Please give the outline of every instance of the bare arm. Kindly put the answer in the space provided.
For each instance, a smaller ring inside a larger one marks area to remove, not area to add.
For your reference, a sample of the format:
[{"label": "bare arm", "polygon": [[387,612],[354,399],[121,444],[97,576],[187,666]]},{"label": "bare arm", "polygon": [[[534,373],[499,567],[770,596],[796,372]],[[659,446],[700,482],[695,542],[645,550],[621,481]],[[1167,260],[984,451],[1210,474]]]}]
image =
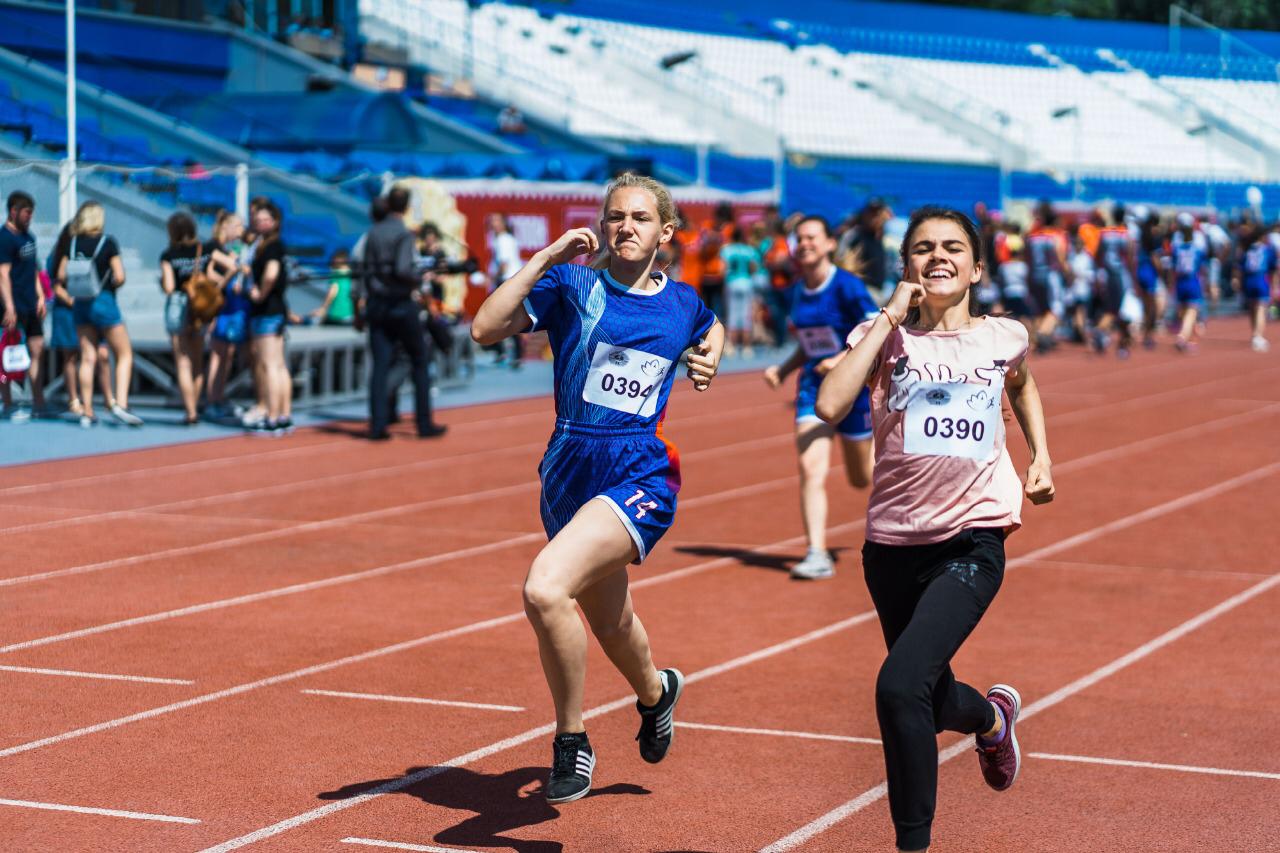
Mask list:
[{"label": "bare arm", "polygon": [[1009,372],[1005,378],[1005,387],[1031,453],[1031,459],[1024,491],[1033,504],[1044,504],[1053,500],[1055,492],[1052,478],[1043,407],[1036,382],[1031,373],[1030,365],[1024,360],[1019,367]]},{"label": "bare arm", "polygon": [[166,295],[172,294],[176,287],[176,277],[172,266],[169,261],[161,261],[161,283],[162,289]]},{"label": "bare arm", "polygon": [[110,268],[116,290],[124,285],[126,280],[124,268],[122,260],[118,254],[110,259]]},{"label": "bare arm", "polygon": [[4,328],[14,328],[16,324],[16,311],[14,307],[10,274],[11,264],[0,264],[0,297],[3,297],[4,308],[3,319]]},{"label": "bare arm", "polygon": [[266,299],[276,283],[279,277],[281,265],[279,260],[272,259],[268,261],[264,269],[263,276],[263,281],[258,283],[256,288],[259,296],[258,301],[262,301]]},{"label": "bare arm", "polygon": [[536,253],[522,268],[493,291],[478,310],[471,326],[472,339],[483,345],[493,344],[530,328],[531,322],[523,304],[537,282],[552,267],[559,263],[566,262],[583,253],[595,253],[598,248],[597,238],[589,228],[579,228],[568,231],[554,243]]},{"label": "bare arm", "polygon": [[804,364],[806,358],[802,347],[797,346],[781,364],[768,367],[764,372],[765,382],[772,388],[776,389],[785,381],[788,376]]}]

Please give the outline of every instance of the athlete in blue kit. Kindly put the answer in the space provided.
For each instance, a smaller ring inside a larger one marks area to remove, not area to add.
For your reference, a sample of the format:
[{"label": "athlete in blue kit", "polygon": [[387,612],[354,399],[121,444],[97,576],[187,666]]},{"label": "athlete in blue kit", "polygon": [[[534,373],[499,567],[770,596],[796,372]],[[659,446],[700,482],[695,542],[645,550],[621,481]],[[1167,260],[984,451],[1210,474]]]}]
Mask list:
[{"label": "athlete in blue kit", "polygon": [[806,557],[791,569],[792,576],[806,581],[833,577],[834,565],[825,540],[828,503],[825,483],[829,467],[833,435],[841,435],[847,479],[854,488],[865,488],[871,482],[872,450],[869,391],[862,391],[849,416],[834,427],[822,421],[814,412],[817,391],[825,375],[845,354],[845,340],[854,327],[879,311],[860,278],[836,266],[832,259],[837,244],[825,219],[809,216],[796,225],[793,258],[802,274],[790,290],[790,319],[799,345],[781,365],[770,366],[764,373],[765,382],[775,389],[795,370],[800,369],[796,402],[796,436],[801,484],[801,503],[808,549]]},{"label": "athlete in blue kit", "polygon": [[1196,346],[1194,338],[1198,313],[1204,308],[1204,278],[1206,271],[1208,254],[1206,250],[1207,240],[1197,237],[1195,230],[1195,220],[1190,213],[1182,212],[1176,218],[1178,229],[1171,242],[1171,265],[1170,274],[1173,279],[1171,289],[1176,295],[1180,324],[1180,329],[1175,341],[1175,347],[1181,352],[1193,352]]},{"label": "athlete in blue kit", "polygon": [[1280,278],[1280,259],[1274,246],[1268,241],[1262,228],[1256,223],[1247,223],[1241,227],[1241,249],[1239,267],[1240,287],[1251,322],[1251,346],[1255,352],[1267,352],[1270,347],[1265,335],[1267,309],[1270,303],[1273,286]]},{"label": "athlete in blue kit", "polygon": [[[604,251],[590,228],[573,229],[541,251],[486,299],[472,325],[474,340],[487,345],[528,330],[546,330],[554,353],[556,427],[539,469],[542,485],[541,516],[550,541],[532,563],[524,587],[525,610],[537,635],[542,665],[554,700],[557,719],[552,770],[544,793],[551,804],[577,800],[589,792],[596,759],[583,725],[582,701],[586,664],[586,635],[575,608],[578,603],[607,656],[637,693],[641,723],[638,738],[642,758],[651,763],[662,761],[673,739],[673,712],[685,679],[678,669],[655,669],[645,629],[634,614],[628,586],[627,564],[642,561],[673,522],[680,476],[677,452],[662,436],[662,426],[679,356],[692,346],[687,372],[697,390],[706,390],[715,375],[724,343],[724,330],[693,289],[654,270],[656,251],[673,237],[678,221],[668,189],[651,178],[625,173],[606,189],[600,225]],[[592,267],[568,264],[574,257],[600,252]]]}]

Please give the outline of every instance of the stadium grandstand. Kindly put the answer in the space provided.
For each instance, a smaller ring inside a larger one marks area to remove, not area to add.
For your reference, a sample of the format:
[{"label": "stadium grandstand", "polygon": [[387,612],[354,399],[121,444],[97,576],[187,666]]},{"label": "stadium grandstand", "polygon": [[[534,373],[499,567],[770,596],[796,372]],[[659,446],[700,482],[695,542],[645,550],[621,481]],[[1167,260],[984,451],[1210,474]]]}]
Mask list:
[{"label": "stadium grandstand", "polygon": [[[291,260],[320,283],[331,252],[350,248],[367,225],[367,204],[399,179],[424,179],[456,196],[580,195],[624,167],[650,172],[694,202],[771,203],[840,221],[875,197],[901,215],[926,202],[998,210],[1043,199],[1078,209],[1107,200],[1204,211],[1252,208],[1267,221],[1280,211],[1280,34],[1196,26],[1067,19],[970,9],[854,0],[802,0],[781,10],[766,0],[636,4],[608,0],[511,3],[456,0],[167,4],[87,2],[77,3],[75,152],[68,152],[67,37],[62,3],[0,0],[0,156],[5,162],[5,185],[29,187],[38,200],[37,229],[46,247],[70,211],[59,210],[59,176],[73,153],[79,196],[106,204],[127,267],[143,279],[155,278],[167,218],[176,210],[191,211],[204,234],[220,209],[244,210],[249,197],[268,196],[280,203]],[[159,326],[160,294],[137,287],[121,300],[143,329]],[[488,247],[473,244],[463,251],[485,266]],[[348,352],[348,373],[361,373]]]},{"label": "stadium grandstand", "polygon": [[421,853],[1034,853],[1280,851],[1280,563],[1275,532],[1280,479],[1280,0],[853,0],[0,0],[0,712],[0,853],[417,851]]}]

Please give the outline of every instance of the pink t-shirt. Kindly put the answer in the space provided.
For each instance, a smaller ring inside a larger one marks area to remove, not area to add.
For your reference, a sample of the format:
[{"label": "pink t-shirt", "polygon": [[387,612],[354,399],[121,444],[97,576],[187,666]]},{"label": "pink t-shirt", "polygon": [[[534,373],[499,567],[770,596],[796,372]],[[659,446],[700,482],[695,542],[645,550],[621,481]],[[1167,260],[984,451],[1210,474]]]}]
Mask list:
[{"label": "pink t-shirt", "polygon": [[[1005,374],[1020,364],[1028,351],[1028,334],[1020,322],[987,316],[964,330],[919,332],[901,327],[889,334],[879,353],[869,382],[875,451],[873,485],[868,508],[867,539],[884,545],[919,545],[943,541],[970,527],[1018,528],[1023,489],[1007,451],[1001,405]],[[846,340],[851,348],[865,336],[874,320],[857,325]]]}]

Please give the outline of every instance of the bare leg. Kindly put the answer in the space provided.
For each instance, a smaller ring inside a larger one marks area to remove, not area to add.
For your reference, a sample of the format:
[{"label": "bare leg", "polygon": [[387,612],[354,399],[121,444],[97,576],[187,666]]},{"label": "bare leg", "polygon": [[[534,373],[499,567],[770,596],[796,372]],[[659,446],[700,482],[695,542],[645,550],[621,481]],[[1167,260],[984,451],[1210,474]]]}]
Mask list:
[{"label": "bare leg", "polygon": [[819,422],[798,423],[796,433],[801,489],[801,506],[806,536],[810,550],[824,551],[826,547],[826,523],[828,512],[828,502],[826,490],[826,478],[829,471],[832,440],[834,429],[831,425]]},{"label": "bare leg", "polygon": [[188,334],[170,336],[176,364],[177,377],[184,410],[188,419],[194,419],[196,415],[196,404],[198,396],[193,376],[193,366],[189,351],[188,340]]},{"label": "bare leg", "polygon": [[583,732],[582,697],[586,666],[586,633],[575,607],[575,600],[582,591],[609,575],[620,571],[637,556],[636,548],[627,531],[610,507],[599,499],[587,502],[534,560],[524,586],[525,611],[537,635],[542,666],[555,704],[558,733]]},{"label": "bare leg", "polygon": [[115,356],[116,364],[116,403],[124,409],[129,409],[128,397],[131,384],[133,369],[133,353],[131,343],[126,328],[122,323],[106,330],[105,337]]},{"label": "bare leg", "polygon": [[[96,368],[98,383],[103,395],[105,407],[110,410],[115,404],[114,383],[112,377],[112,371],[110,352],[106,344],[100,340],[97,346],[97,364]],[[92,396],[92,386],[88,393]]]},{"label": "bare leg", "polygon": [[871,484],[874,463],[873,442],[871,438],[856,440],[841,436],[841,442],[847,480],[852,487],[859,489],[867,488]]},{"label": "bare leg", "polygon": [[662,689],[657,670],[652,662],[650,647],[646,631],[634,612],[628,586],[628,575],[625,565],[620,569],[602,578],[579,593],[577,599],[592,631],[610,660],[632,687],[642,704],[652,706],[662,698]]},{"label": "bare leg", "polygon": [[34,410],[44,410],[46,404],[44,396],[43,357],[45,348],[44,344],[45,340],[42,335],[41,337],[29,337],[27,341],[31,362],[28,374],[31,386]]},{"label": "bare leg", "polygon": [[93,418],[94,377],[98,354],[98,340],[96,331],[90,326],[80,326],[78,330],[80,347],[79,370],[79,383],[82,396],[83,414]]},{"label": "bare leg", "polygon": [[80,385],[78,376],[79,366],[78,352],[65,349],[62,353],[62,358],[64,385],[67,391],[69,408],[74,414],[79,414],[83,409],[79,389]]}]

